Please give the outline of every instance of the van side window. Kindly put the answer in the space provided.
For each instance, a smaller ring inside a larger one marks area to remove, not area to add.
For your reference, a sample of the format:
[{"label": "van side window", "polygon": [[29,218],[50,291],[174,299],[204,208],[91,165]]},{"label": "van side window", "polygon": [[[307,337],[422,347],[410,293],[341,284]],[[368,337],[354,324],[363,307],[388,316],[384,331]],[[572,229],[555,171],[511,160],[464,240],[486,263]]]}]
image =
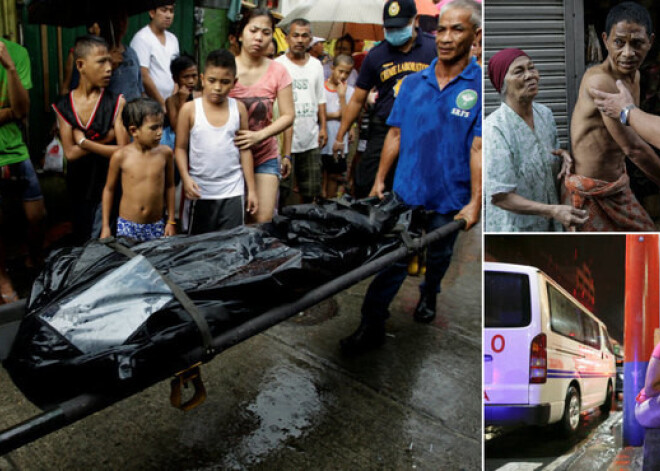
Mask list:
[{"label": "van side window", "polygon": [[580,316],[582,319],[584,331],[584,343],[596,349],[600,349],[601,342],[599,332],[599,326],[596,321],[586,315],[582,312],[580,312]]},{"label": "van side window", "polygon": [[607,331],[604,327],[601,326],[602,333],[601,336],[603,340],[602,340],[606,347],[608,351],[614,355],[615,355],[615,352]]},{"label": "van side window", "polygon": [[551,285],[547,283],[551,323],[552,330],[559,334],[573,339],[580,342],[584,342],[584,334],[581,319],[581,311],[572,301],[567,298],[559,291]]}]

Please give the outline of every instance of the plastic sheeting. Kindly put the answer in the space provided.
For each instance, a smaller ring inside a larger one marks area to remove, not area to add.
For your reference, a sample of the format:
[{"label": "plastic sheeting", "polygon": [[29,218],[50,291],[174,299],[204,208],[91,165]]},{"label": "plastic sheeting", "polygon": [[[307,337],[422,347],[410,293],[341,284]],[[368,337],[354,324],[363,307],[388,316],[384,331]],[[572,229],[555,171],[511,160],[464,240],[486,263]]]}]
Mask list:
[{"label": "plastic sheeting", "polygon": [[396,224],[407,226],[410,212],[393,196],[381,202],[372,199],[287,207],[270,225],[240,227],[232,230],[193,236],[180,236],[133,245],[128,241],[121,242],[139,256],[130,259],[97,240],[81,247],[63,249],[51,255],[33,287],[26,314],[4,366],[26,397],[39,406],[45,407],[87,392],[112,394],[146,379],[162,377],[188,367],[185,353],[201,344],[200,333],[195,323],[175,298],[158,273],[162,273],[185,291],[207,322],[214,337],[273,307],[294,300],[303,293],[400,246],[401,239],[391,233]]}]

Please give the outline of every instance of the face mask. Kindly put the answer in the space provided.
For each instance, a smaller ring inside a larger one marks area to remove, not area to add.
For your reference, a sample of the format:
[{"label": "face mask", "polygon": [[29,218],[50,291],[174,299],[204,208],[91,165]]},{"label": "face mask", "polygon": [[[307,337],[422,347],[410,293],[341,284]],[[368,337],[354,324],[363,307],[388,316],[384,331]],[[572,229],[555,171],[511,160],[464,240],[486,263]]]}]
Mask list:
[{"label": "face mask", "polygon": [[405,27],[399,28],[386,28],[384,33],[385,37],[385,40],[393,46],[397,47],[402,45],[406,43],[412,36],[412,24]]}]

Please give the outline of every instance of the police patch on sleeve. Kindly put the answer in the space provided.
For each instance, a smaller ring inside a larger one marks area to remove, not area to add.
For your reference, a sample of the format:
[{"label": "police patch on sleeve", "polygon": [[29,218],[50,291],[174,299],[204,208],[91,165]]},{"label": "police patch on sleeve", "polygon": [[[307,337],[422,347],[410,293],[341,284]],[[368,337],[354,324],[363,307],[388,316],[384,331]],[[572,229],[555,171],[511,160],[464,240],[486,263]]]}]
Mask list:
[{"label": "police patch on sleeve", "polygon": [[463,110],[469,110],[475,106],[478,100],[478,96],[477,92],[471,89],[467,89],[459,94],[456,100],[456,106]]}]

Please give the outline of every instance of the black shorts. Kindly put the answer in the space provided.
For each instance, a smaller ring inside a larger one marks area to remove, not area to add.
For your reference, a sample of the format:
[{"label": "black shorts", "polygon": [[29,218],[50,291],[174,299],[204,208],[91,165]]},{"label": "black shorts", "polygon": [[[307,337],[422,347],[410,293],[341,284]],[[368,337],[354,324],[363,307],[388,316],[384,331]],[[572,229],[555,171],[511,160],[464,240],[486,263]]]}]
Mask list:
[{"label": "black shorts", "polygon": [[333,155],[329,154],[322,154],[322,170],[330,174],[342,174],[347,171],[347,160],[345,155],[340,156],[336,160]]},{"label": "black shorts", "polygon": [[200,199],[191,201],[189,211],[189,234],[199,234],[233,228],[244,224],[244,205],[243,196],[236,196],[228,198],[209,200]]}]

